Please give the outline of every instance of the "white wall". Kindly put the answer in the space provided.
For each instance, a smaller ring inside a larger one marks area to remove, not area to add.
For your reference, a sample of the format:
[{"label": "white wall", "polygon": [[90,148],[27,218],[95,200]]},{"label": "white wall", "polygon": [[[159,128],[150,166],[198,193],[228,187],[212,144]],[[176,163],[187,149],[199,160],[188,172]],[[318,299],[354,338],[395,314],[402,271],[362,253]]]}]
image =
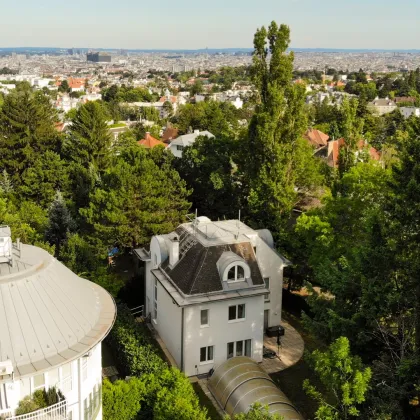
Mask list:
[{"label": "white wall", "polygon": [[177,149],[177,145],[171,144],[170,143],[169,149],[173,154],[176,157],[181,158],[183,153],[183,150],[179,150]]},{"label": "white wall", "polygon": [[181,366],[181,323],[182,309],[177,305],[159,282],[157,283],[158,289],[157,321],[152,319],[152,323],[154,327],[158,332],[164,343],[179,367]]},{"label": "white wall", "polygon": [[281,320],[283,277],[283,261],[275,251],[266,244],[262,239],[258,238],[256,250],[257,260],[261,271],[264,278],[268,277],[270,280],[270,301],[264,303],[264,308],[269,310],[268,326],[275,326],[280,324]]},{"label": "white wall", "polygon": [[[263,333],[263,296],[256,296],[242,299],[237,299],[215,302],[204,305],[189,306],[184,309],[184,320],[185,324],[184,339],[184,371],[187,376],[192,376],[198,374],[205,374],[212,368],[216,367],[227,360],[227,343],[241,340],[252,339],[252,358],[259,362],[262,361]],[[236,305],[245,303],[245,320],[233,321],[228,321],[228,307],[232,305]],[[209,363],[200,364],[200,348],[214,345],[214,361]],[[209,327],[203,327],[200,326],[202,309],[209,309]]]},{"label": "white wall", "polygon": [[418,117],[419,115],[420,117],[420,108],[412,107],[402,107],[401,106],[400,111],[404,117],[405,118],[407,119],[408,118],[413,114]]},{"label": "white wall", "polygon": [[[62,367],[51,369],[45,373],[45,389],[57,385],[61,389],[67,401],[68,411],[72,411],[72,420],[82,420],[84,416],[83,402],[93,390],[94,386],[102,383],[101,342],[91,351],[91,356],[87,357],[87,377],[83,380],[82,369],[82,363],[83,357],[68,363],[71,368],[71,380],[64,381],[64,371]],[[11,409],[16,409],[20,400],[34,391],[34,382],[33,377],[25,377],[27,378],[17,379],[8,385],[7,395]],[[102,417],[101,412],[96,419],[101,420]]]}]

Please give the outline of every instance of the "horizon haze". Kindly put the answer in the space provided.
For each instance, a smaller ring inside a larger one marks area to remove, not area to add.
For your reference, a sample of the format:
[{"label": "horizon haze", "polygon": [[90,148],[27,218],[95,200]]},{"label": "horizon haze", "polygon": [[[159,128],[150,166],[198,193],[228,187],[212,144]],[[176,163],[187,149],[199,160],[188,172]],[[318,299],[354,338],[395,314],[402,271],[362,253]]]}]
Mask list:
[{"label": "horizon haze", "polygon": [[291,48],[300,49],[311,48],[328,49],[419,50],[420,29],[417,17],[420,13],[420,2],[413,0],[402,0],[398,2],[373,0],[367,1],[355,0],[350,3],[337,3],[331,0],[322,0],[316,3],[312,0],[266,0],[263,5],[250,0],[214,0],[211,5],[198,5],[189,0],[180,0],[175,4],[166,0],[146,6],[144,1],[123,0],[116,5],[109,0],[84,2],[76,0],[70,6],[47,0],[41,4],[28,0],[13,3],[7,2],[7,19],[0,27],[0,48],[12,48],[42,46],[53,48],[90,48],[156,50],[180,50],[240,48],[252,48],[254,31],[263,25],[268,25],[272,20],[289,25],[291,29]]}]

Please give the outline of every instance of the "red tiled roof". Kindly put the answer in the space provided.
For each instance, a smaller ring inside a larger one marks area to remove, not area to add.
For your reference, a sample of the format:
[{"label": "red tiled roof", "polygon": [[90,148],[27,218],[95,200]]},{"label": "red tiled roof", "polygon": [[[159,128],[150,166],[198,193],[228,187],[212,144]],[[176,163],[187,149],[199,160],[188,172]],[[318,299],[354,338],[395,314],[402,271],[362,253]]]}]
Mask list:
[{"label": "red tiled roof", "polygon": [[[345,143],[344,137],[339,139],[335,140],[329,142],[328,153],[328,164],[334,168],[338,167],[338,161],[340,149]],[[370,147],[366,141],[361,139],[357,142],[357,147],[359,151],[367,147],[371,159],[378,161],[381,159],[381,155],[379,151],[372,147]]]},{"label": "red tiled roof", "polygon": [[394,100],[397,103],[401,103],[408,102],[412,103],[416,102],[416,98],[414,97],[395,97]]},{"label": "red tiled roof", "polygon": [[170,127],[167,127],[164,132],[162,136],[162,141],[167,144],[171,143],[170,142],[178,137],[178,129]]},{"label": "red tiled roof", "polygon": [[312,145],[318,148],[326,146],[329,139],[328,135],[318,130],[314,129],[308,129],[304,136]]},{"label": "red tiled roof", "polygon": [[138,141],[138,144],[146,148],[153,148],[157,146],[161,146],[166,147],[166,144],[150,135],[151,134],[147,132],[144,139]]},{"label": "red tiled roof", "polygon": [[[177,102],[177,97],[175,96],[170,96],[169,99],[170,102],[173,103],[173,104]],[[159,99],[159,102],[164,102],[168,101],[168,97],[166,96],[164,96]]]}]

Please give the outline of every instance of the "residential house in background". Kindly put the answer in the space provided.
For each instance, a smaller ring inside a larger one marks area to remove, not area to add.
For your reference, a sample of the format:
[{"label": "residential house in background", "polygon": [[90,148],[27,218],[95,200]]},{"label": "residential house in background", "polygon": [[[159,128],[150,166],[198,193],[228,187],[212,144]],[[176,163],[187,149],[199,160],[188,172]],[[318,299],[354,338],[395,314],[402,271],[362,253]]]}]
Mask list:
[{"label": "residential house in background", "polygon": [[86,80],[82,78],[69,78],[68,80],[68,84],[71,90],[71,92],[84,92],[85,90],[85,84]]},{"label": "residential house in background", "polygon": [[[340,150],[345,144],[345,138],[341,138],[336,140],[330,140],[328,143],[327,162],[329,166],[336,168],[338,167]],[[360,158],[362,153],[367,153],[372,160],[379,161],[381,160],[381,154],[375,148],[370,146],[365,140],[360,140],[357,144],[357,150],[355,153],[355,158],[356,160]]]},{"label": "residential house in background", "polygon": [[202,136],[206,136],[210,138],[214,138],[214,135],[208,131],[193,130],[195,131],[192,133],[183,135],[178,137],[169,144],[168,149],[177,157],[181,158],[185,147],[190,146],[196,141],[197,137]]},{"label": "residential house in background", "polygon": [[169,144],[178,137],[178,129],[170,126],[167,126],[163,132],[161,139],[165,144]]},{"label": "residential house in background", "polygon": [[379,98],[377,97],[372,101],[368,104],[369,108],[374,112],[379,115],[383,115],[394,111],[397,107],[396,103],[392,100],[387,97],[388,98]]},{"label": "residential house in background", "polygon": [[153,137],[150,133],[151,132],[146,132],[145,137],[145,138],[138,141],[138,144],[146,148],[153,148],[158,146],[167,147],[167,145],[161,141]]},{"label": "residential house in background", "polygon": [[420,108],[416,107],[400,107],[399,109],[401,113],[404,117],[406,119],[413,115],[417,117],[420,117]]},{"label": "residential house in background", "polygon": [[314,146],[317,149],[319,149],[327,146],[329,138],[329,136],[317,129],[309,128],[304,135],[304,139],[305,137],[313,147]]},{"label": "residential house in background", "polygon": [[414,105],[417,100],[417,98],[413,97],[395,97],[394,100],[396,104],[408,104],[410,103]]},{"label": "residential house in background", "polygon": [[275,249],[271,233],[267,230],[254,230],[238,220],[212,221],[206,217],[197,217],[189,223],[182,224],[173,232],[152,237],[149,251],[143,248],[134,251],[140,263],[144,264],[145,312],[178,366],[188,376],[205,374],[228,359],[237,356],[249,356],[258,362],[262,362],[264,328],[279,325],[281,321],[283,270],[288,263]]}]

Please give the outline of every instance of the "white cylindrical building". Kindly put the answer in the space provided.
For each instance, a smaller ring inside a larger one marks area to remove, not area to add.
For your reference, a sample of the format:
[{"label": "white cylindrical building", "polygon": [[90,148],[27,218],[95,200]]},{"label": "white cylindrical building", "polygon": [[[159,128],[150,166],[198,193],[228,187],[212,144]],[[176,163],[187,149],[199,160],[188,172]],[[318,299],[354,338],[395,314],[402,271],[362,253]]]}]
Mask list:
[{"label": "white cylindrical building", "polygon": [[[101,391],[102,376],[101,355],[101,343],[112,327],[116,316],[115,302],[108,292],[96,284],[79,277],[43,249],[29,245],[13,244],[11,256],[7,254],[8,247],[1,245],[11,242],[10,228],[0,225],[0,418],[23,419],[41,419],[102,420]],[[54,405],[22,416],[15,416],[15,411],[21,399],[37,390],[56,386],[65,395],[65,400]]]}]

